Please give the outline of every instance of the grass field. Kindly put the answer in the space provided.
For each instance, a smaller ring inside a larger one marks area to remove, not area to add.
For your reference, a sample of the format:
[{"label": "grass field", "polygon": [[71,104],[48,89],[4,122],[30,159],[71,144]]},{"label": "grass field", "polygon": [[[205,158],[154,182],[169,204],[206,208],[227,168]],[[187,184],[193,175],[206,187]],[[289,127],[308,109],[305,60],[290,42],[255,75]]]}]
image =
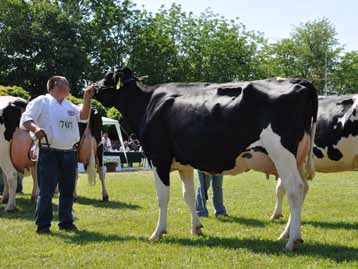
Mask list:
[{"label": "grass field", "polygon": [[225,204],[230,217],[223,219],[213,217],[212,202],[208,203],[211,215],[203,220],[205,237],[191,237],[190,232],[190,214],[182,198],[180,180],[177,173],[172,173],[171,192],[168,215],[168,234],[159,242],[149,242],[147,239],[155,227],[158,214],[158,209],[152,175],[150,172],[112,173],[107,176],[111,202],[105,203],[101,202],[100,184],[90,187],[85,176],[81,175],[78,191],[80,197],[74,207],[76,223],[82,232],[76,233],[66,233],[57,229],[57,199],[54,199],[55,217],[52,228],[52,235],[36,235],[33,221],[34,205],[30,205],[30,196],[31,182],[29,178],[24,179],[25,194],[18,196],[18,211],[14,213],[4,213],[4,205],[0,205],[0,268],[240,268],[358,268],[358,172],[351,172],[335,174],[318,174],[310,186],[310,190],[304,205],[302,234],[305,242],[296,253],[288,253],[283,250],[285,242],[275,240],[284,228],[288,215],[287,203],[285,199],[284,220],[273,222],[268,221],[274,207],[274,190],[275,182],[272,177],[268,182],[263,174],[248,173],[224,179],[224,188]]}]

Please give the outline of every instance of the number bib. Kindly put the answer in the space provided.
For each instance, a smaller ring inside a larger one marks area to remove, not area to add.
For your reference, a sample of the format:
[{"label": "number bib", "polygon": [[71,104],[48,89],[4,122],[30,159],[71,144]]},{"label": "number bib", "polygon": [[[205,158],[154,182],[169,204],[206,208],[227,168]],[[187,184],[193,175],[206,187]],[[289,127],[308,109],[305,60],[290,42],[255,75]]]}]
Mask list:
[{"label": "number bib", "polygon": [[70,103],[65,101],[61,104],[57,103],[56,99],[52,99],[50,103],[50,114],[53,136],[51,147],[62,149],[72,149],[73,145],[79,141],[80,137],[79,132],[78,121],[79,117],[78,115],[79,111],[76,111],[74,107]]}]

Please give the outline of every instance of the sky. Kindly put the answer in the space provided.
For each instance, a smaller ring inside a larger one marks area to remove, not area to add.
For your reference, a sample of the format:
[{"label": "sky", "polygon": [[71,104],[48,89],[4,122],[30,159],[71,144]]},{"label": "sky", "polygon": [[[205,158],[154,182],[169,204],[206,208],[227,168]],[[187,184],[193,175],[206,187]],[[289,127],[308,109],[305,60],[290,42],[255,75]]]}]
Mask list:
[{"label": "sky", "polygon": [[178,0],[174,1],[170,0],[133,0],[139,7],[144,6],[148,11],[155,12],[164,4],[168,9],[173,2],[180,4],[184,11],[192,11],[197,15],[209,7],[215,12],[229,19],[238,17],[241,22],[245,24],[248,30],[253,30],[263,32],[265,36],[269,41],[274,42],[284,38],[289,37],[294,27],[308,21],[324,17],[328,18],[335,27],[338,35],[339,42],[344,46],[346,51],[358,50],[358,0],[285,0],[221,0],[202,0],[198,1],[192,0]]}]

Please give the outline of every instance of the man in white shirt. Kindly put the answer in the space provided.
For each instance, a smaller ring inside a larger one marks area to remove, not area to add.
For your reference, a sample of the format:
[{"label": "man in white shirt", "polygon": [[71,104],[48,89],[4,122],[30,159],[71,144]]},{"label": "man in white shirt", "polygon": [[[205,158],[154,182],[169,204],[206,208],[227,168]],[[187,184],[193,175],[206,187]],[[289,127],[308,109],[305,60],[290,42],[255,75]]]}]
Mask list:
[{"label": "man in white shirt", "polygon": [[104,132],[102,137],[102,141],[101,141],[103,145],[103,148],[104,152],[110,151],[112,147],[110,138],[108,137],[108,133],[106,132]]},{"label": "man in white shirt", "polygon": [[69,83],[65,77],[59,76],[53,76],[48,80],[47,85],[48,94],[40,96],[29,103],[21,118],[20,125],[35,134],[36,138],[40,141],[40,148],[37,165],[37,175],[40,192],[38,197],[35,218],[37,226],[37,233],[42,234],[46,234],[50,233],[50,229],[52,217],[52,199],[55,189],[58,183],[60,193],[59,198],[59,229],[69,231],[78,231],[77,227],[73,223],[72,208],[77,166],[77,154],[74,148],[74,144],[80,140],[78,121],[87,121],[90,111],[90,100],[95,91],[93,86],[89,86],[84,90],[83,103],[82,109],[76,106],[66,99],[70,92]]}]

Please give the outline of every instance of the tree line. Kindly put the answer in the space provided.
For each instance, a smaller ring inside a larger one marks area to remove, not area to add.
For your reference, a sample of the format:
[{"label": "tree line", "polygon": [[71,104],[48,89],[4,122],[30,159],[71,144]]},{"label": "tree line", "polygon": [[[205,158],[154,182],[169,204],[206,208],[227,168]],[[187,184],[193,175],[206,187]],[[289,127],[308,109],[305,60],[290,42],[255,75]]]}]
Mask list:
[{"label": "tree line", "polygon": [[129,0],[0,0],[0,85],[15,85],[23,87],[33,96],[45,93],[47,77],[56,74],[66,75],[70,82],[74,95],[79,95],[82,87],[92,81],[100,80],[106,71],[114,67],[127,65],[139,75],[148,75],[147,84],[155,84],[167,82],[191,82],[196,81],[219,82],[262,79],[270,77],[302,77],[312,80],[321,94],[341,94],[358,92],[358,51],[346,51],[339,41],[335,27],[327,18],[320,18],[299,24],[293,28],[289,38],[285,38],[274,43],[270,43],[262,32],[252,31],[239,19],[230,20],[215,13],[209,9],[200,14],[183,11],[180,5],[174,4],[168,8],[163,7],[153,14]]}]

